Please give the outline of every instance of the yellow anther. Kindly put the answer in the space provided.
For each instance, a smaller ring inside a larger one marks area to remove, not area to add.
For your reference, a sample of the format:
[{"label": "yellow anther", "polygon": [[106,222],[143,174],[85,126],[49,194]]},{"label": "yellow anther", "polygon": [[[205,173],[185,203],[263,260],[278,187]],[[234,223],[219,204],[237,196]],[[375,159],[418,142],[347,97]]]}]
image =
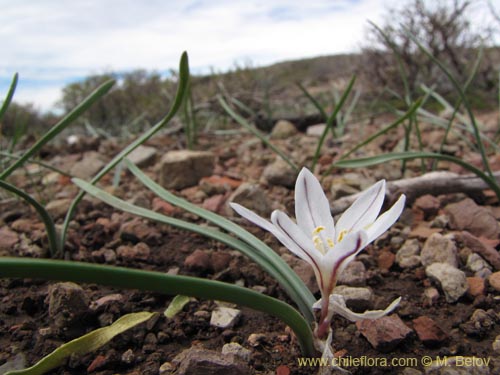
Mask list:
[{"label": "yellow anther", "polygon": [[327,243],[330,248],[333,248],[334,247],[334,243],[332,239],[330,238],[325,239],[327,240]]},{"label": "yellow anther", "polygon": [[343,238],[348,232],[348,231],[344,229],[345,230],[343,230],[339,233],[338,240],[337,242],[341,242]]},{"label": "yellow anther", "polygon": [[322,241],[319,237],[320,236],[313,236],[313,241],[315,248],[323,254],[325,254],[325,252],[324,245]]},{"label": "yellow anther", "polygon": [[315,235],[319,234],[321,231],[325,230],[325,227],[323,226],[319,226],[317,227],[313,230],[312,234]]}]

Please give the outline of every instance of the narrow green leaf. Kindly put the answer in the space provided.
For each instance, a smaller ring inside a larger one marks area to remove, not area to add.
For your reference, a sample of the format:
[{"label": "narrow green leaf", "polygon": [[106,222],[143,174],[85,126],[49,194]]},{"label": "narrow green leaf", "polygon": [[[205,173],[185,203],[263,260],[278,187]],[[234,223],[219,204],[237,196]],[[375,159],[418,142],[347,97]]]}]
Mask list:
[{"label": "narrow green leaf", "polygon": [[[165,117],[148,131],[141,135],[141,136],[126,147],[105,166],[101,170],[91,181],[92,185],[97,182],[131,152],[150,138],[166,125],[174,116],[180,107],[184,97],[189,80],[189,73],[188,56],[186,52],[181,55],[179,70],[179,82],[173,104]],[[67,230],[71,219],[78,204],[84,196],[84,192],[80,192],[73,201],[66,215],[62,228],[60,249],[63,249],[66,237]]]},{"label": "narrow green leaf", "polygon": [[289,158],[278,148],[271,143],[260,131],[250,124],[241,116],[234,111],[226,102],[221,96],[218,96],[218,100],[221,105],[226,112],[237,122],[253,134],[263,142],[268,147],[285,161],[291,168],[297,172],[300,170],[295,163]]},{"label": "narrow green leaf", "polygon": [[16,195],[25,201],[35,209],[41,218],[44,224],[47,234],[49,249],[52,256],[58,252],[58,240],[57,231],[54,222],[49,214],[42,205],[28,194],[20,189],[0,179],[0,187]]},{"label": "narrow green leaf", "polygon": [[22,165],[43,147],[47,143],[55,137],[75,120],[92,105],[109,91],[115,82],[111,80],[101,85],[68,114],[47,132],[15,162],[12,164],[0,174],[0,180],[4,180],[13,172]]},{"label": "narrow green leaf", "polygon": [[310,325],[293,307],[282,301],[252,290],[235,285],[216,281],[192,277],[175,275],[169,275],[163,272],[148,271],[71,261],[0,257],[0,278],[38,278],[52,280],[72,281],[78,283],[93,283],[120,288],[135,289],[172,295],[180,294],[199,298],[224,301],[234,303],[273,315],[289,326],[295,332],[304,356],[314,356],[313,337]]},{"label": "narrow green leaf", "polygon": [[171,319],[172,318],[180,312],[181,312],[185,305],[189,302],[190,298],[188,296],[182,295],[176,295],[171,302],[167,308],[164,312],[164,314],[167,318]]},{"label": "narrow green leaf", "polygon": [[[282,267],[288,267],[289,270],[288,279],[281,273],[277,271],[274,264],[268,261],[261,251],[256,251],[255,247],[248,244],[218,230],[204,227],[178,219],[169,217],[141,207],[135,206],[116,197],[84,181],[77,179],[73,179],[73,182],[84,191],[110,205],[120,210],[180,228],[212,238],[238,250],[260,265],[264,270],[270,274],[280,283],[290,296],[298,305],[302,313],[311,321],[313,320],[312,305],[315,301],[314,297],[303,283],[282,259],[283,264],[277,263]],[[300,286],[290,287],[290,280],[295,280],[296,277]],[[269,257],[278,255],[269,248]],[[299,289],[302,284],[307,290]],[[305,294],[300,294],[299,290]]]},{"label": "narrow green leaf", "polygon": [[327,114],[321,105],[309,92],[301,83],[297,83],[297,85],[304,95],[310,100],[313,105],[318,111],[322,117],[325,122],[329,119]]},{"label": "narrow green leaf", "polygon": [[18,73],[15,73],[5,99],[4,100],[1,107],[0,108],[0,121],[1,121],[4,115],[12,100],[17,86],[18,80]]},{"label": "narrow green leaf", "polygon": [[4,375],[41,375],[63,364],[66,359],[73,355],[81,356],[96,350],[103,346],[119,334],[151,318],[155,314],[148,312],[140,312],[128,314],[120,318],[109,326],[97,329],[87,334],[62,345],[31,367],[21,370],[9,371]]},{"label": "narrow green leaf", "polygon": [[500,188],[496,182],[495,178],[492,178],[484,172],[459,158],[447,155],[429,152],[404,152],[402,153],[389,153],[371,157],[347,160],[342,160],[334,163],[334,167],[345,168],[354,168],[367,167],[397,160],[407,160],[423,158],[442,160],[451,162],[459,165],[475,174],[479,177],[494,191],[500,201]]}]

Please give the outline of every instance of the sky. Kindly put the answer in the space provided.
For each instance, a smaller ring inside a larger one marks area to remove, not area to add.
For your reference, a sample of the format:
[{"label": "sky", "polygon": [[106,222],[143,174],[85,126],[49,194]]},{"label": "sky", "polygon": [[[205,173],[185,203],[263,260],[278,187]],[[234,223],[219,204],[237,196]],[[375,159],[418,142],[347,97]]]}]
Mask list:
[{"label": "sky", "polygon": [[[211,70],[226,71],[238,65],[262,66],[286,60],[359,51],[366,33],[368,19],[381,25],[388,9],[402,2],[397,0],[162,0],[0,0],[0,102],[5,97],[14,73],[19,72],[19,80],[14,100],[20,103],[32,103],[39,111],[50,111],[61,97],[61,90],[65,85],[82,79],[89,75],[107,72],[124,72],[142,69],[164,73],[177,68],[181,53],[185,50],[189,53],[190,66],[192,73],[207,73]],[[488,17],[487,12],[479,10],[474,16],[478,24],[483,24]],[[476,0],[476,9],[486,9],[487,0]],[[496,9],[500,9],[500,0],[491,0]]]}]

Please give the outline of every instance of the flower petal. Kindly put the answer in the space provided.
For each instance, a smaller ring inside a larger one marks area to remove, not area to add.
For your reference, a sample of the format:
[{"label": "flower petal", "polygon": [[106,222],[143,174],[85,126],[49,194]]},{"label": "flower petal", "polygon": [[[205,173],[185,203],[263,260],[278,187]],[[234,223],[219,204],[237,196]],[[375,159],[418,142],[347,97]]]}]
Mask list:
[{"label": "flower petal", "polygon": [[360,230],[362,231],[353,232],[346,235],[341,242],[337,243],[326,255],[324,260],[321,266],[328,267],[330,273],[337,277],[349,262],[366,246],[368,237],[366,231]]},{"label": "flower petal", "polygon": [[366,311],[363,313],[356,313],[347,308],[345,301],[343,296],[335,294],[330,296],[329,303],[329,311],[336,313],[353,322],[366,319],[377,319],[382,317],[388,314],[394,310],[399,304],[401,300],[401,297],[399,297],[390,304],[386,309],[382,310],[374,310]]},{"label": "flower petal", "polygon": [[335,231],[334,222],[331,214],[329,202],[317,178],[306,168],[302,168],[297,179],[295,187],[295,213],[298,226],[304,231],[306,235],[311,236],[313,232],[317,227],[322,226],[326,228],[318,234],[326,247],[327,245],[326,238],[335,239]]},{"label": "flower petal", "polygon": [[349,208],[343,213],[338,222],[336,229],[338,233],[353,231],[363,229],[374,222],[378,215],[382,206],[385,196],[385,180],[381,180],[363,192]]},{"label": "flower petal", "polygon": [[229,204],[231,208],[237,212],[241,216],[264,229],[274,234],[275,227],[268,221],[263,218],[252,211],[236,203],[230,202]]},{"label": "flower petal", "polygon": [[405,195],[401,195],[397,202],[388,210],[379,217],[378,217],[376,221],[366,229],[368,236],[368,243],[370,243],[377,238],[386,231],[397,221],[401,214],[405,206],[405,202],[406,198]]}]

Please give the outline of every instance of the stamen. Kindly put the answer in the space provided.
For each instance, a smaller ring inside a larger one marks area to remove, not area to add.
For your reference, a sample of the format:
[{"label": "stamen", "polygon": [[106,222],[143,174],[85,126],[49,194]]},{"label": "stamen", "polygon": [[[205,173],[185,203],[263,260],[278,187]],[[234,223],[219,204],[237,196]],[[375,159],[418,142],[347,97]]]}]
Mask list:
[{"label": "stamen", "polygon": [[312,236],[318,235],[321,231],[325,230],[325,227],[323,226],[319,226],[315,228],[312,233],[314,235]]},{"label": "stamen", "polygon": [[341,242],[343,238],[348,232],[348,231],[344,229],[345,230],[342,230],[339,234],[337,242]]},{"label": "stamen", "polygon": [[317,236],[313,236],[313,241],[315,248],[323,254],[325,254],[324,244],[323,243],[320,237],[316,235]]}]

